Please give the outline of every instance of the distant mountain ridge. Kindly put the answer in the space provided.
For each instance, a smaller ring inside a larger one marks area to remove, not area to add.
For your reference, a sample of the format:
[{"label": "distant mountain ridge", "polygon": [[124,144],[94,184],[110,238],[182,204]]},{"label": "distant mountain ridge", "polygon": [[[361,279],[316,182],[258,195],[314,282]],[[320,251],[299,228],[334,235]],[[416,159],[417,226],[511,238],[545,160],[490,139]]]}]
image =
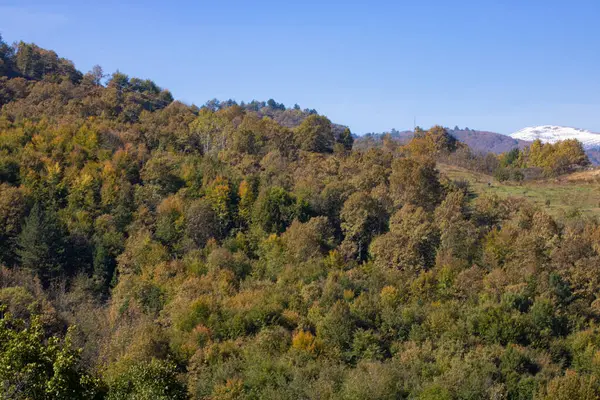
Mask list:
[{"label": "distant mountain ridge", "polygon": [[515,138],[498,133],[487,131],[466,129],[462,130],[451,130],[448,132],[460,141],[466,144],[475,151],[484,153],[491,152],[497,154],[503,153],[511,150],[514,148],[523,148],[529,146],[531,141]]},{"label": "distant mountain ridge", "polygon": [[[528,146],[532,142],[493,132],[480,130],[475,130],[467,128],[461,129],[456,127],[453,129],[447,129],[450,134],[460,141],[468,145],[474,151],[480,153],[486,153],[491,152],[497,154],[503,153],[511,150],[514,148],[523,148]],[[401,142],[406,142],[412,139],[414,132],[409,130],[403,131],[392,130],[389,134],[395,139]],[[385,133],[368,133],[361,137],[368,140],[370,138],[376,140],[381,139]]]}]

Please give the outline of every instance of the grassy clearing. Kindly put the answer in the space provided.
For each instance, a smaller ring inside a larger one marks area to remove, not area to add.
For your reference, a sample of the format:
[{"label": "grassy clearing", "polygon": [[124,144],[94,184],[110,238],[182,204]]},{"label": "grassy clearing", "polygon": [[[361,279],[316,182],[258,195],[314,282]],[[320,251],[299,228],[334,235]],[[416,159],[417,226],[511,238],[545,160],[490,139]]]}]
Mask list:
[{"label": "grassy clearing", "polygon": [[596,179],[598,175],[595,171],[575,174],[557,179],[550,180],[525,182],[521,184],[511,183],[502,183],[487,175],[474,172],[450,165],[440,164],[439,168],[441,172],[450,178],[456,180],[460,179],[469,181],[475,193],[479,194],[486,193],[495,193],[502,197],[511,197],[524,198],[547,210],[552,215],[560,218],[578,212],[584,215],[600,216],[600,182]]}]

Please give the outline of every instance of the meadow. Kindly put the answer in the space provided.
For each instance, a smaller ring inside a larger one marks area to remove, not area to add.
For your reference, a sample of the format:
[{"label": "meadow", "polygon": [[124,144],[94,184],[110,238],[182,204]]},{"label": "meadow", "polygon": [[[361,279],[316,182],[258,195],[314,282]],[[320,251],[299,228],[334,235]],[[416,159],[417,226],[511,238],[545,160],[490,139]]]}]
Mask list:
[{"label": "meadow", "polygon": [[451,179],[468,181],[474,194],[493,193],[503,198],[513,197],[525,199],[542,207],[551,215],[558,218],[571,217],[575,215],[600,216],[600,183],[598,169],[570,174],[559,178],[534,181],[525,181],[520,183],[512,182],[501,182],[488,175],[472,171],[459,167],[446,164],[438,164],[439,171]]}]

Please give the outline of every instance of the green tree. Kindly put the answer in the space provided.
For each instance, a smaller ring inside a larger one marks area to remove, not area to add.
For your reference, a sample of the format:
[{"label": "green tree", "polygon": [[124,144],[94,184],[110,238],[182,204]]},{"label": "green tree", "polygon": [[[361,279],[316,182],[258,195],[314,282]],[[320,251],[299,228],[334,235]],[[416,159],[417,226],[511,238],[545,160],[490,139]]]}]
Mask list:
[{"label": "green tree", "polygon": [[0,263],[4,263],[11,265],[17,261],[16,249],[18,236],[20,232],[22,222],[26,209],[25,199],[21,190],[4,184],[0,184]]},{"label": "green tree", "polygon": [[353,145],[354,141],[354,138],[349,128],[345,128],[343,132],[340,135],[337,141],[339,143],[343,145],[346,150],[352,150]]},{"label": "green tree", "polygon": [[301,212],[299,212],[295,197],[289,193],[284,189],[280,187],[273,187],[260,193],[254,205],[253,214],[253,222],[257,224],[267,233],[283,233],[287,227],[291,224],[295,217],[302,217]]},{"label": "green tree", "polygon": [[323,341],[326,348],[339,356],[341,352],[349,350],[352,341],[354,324],[348,305],[342,301],[338,301],[333,306],[323,317],[317,324],[317,338]]},{"label": "green tree", "polygon": [[178,380],[176,366],[171,362],[154,358],[149,362],[142,362],[133,364],[129,366],[112,381],[109,384],[109,389],[107,400],[182,400],[187,399],[186,390],[185,386]]},{"label": "green tree", "polygon": [[225,129],[227,122],[220,114],[206,109],[202,109],[195,120],[190,125],[189,136],[181,138],[183,141],[184,151],[198,151],[206,155],[214,155],[225,148],[227,141],[227,133]]},{"label": "green tree", "polygon": [[71,331],[68,332],[64,341],[54,336],[46,339],[39,317],[34,317],[28,327],[22,320],[15,320],[8,314],[4,314],[0,319],[0,399],[34,399],[47,400],[92,399],[101,398],[102,391],[99,381],[83,370],[79,365],[79,351],[73,348],[71,342]]},{"label": "green tree", "polygon": [[0,34],[0,76],[6,76],[11,77],[15,75],[16,71],[14,71],[14,52],[11,46],[4,42]]},{"label": "green tree", "polygon": [[40,204],[36,202],[25,221],[23,228],[17,240],[18,247],[17,252],[22,266],[35,272],[43,281],[48,282],[54,278],[58,277],[62,270],[62,265],[65,254],[64,240],[64,236],[55,212],[52,210],[44,210]]},{"label": "green tree", "polygon": [[365,192],[355,192],[348,198],[344,204],[340,214],[341,222],[341,227],[344,234],[344,241],[348,244],[353,246],[346,252],[348,256],[354,256],[362,260],[366,258],[368,246],[372,238],[384,230],[386,222],[386,213],[382,206],[375,200]]},{"label": "green tree", "polygon": [[314,152],[325,153],[333,151],[334,138],[334,134],[332,130],[330,120],[325,117],[316,115],[310,115],[297,127],[294,133],[296,143],[302,150]]}]

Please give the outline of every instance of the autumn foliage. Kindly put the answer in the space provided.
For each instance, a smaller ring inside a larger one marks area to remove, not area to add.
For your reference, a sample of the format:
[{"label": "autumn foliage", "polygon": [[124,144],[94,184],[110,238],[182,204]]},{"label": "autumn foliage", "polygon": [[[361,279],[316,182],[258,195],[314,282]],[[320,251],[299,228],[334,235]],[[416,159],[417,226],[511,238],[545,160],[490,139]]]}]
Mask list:
[{"label": "autumn foliage", "polygon": [[[274,101],[243,103],[211,101],[201,108],[180,103],[152,81],[132,78],[118,71],[107,78],[99,67],[84,75],[55,53],[22,43],[13,48],[0,41],[0,305],[0,398],[215,399],[472,399],[487,398],[534,399],[598,398],[600,394],[600,273],[600,221],[577,216],[558,220],[524,201],[474,195],[467,186],[452,181],[438,171],[436,160],[473,156],[440,126],[419,133],[412,143],[353,150],[351,132],[313,111],[286,107]],[[553,172],[586,162],[576,141],[550,145],[536,143],[527,149],[494,161],[505,168],[539,167]]]}]

